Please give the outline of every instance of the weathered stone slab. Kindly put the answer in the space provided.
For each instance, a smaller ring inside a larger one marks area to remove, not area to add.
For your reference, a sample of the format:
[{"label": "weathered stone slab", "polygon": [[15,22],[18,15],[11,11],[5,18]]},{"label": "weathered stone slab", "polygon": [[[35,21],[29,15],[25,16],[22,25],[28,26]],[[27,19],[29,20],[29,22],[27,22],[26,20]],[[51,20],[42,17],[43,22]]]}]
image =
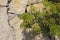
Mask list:
[{"label": "weathered stone slab", "polygon": [[35,3],[38,3],[42,1],[43,0],[29,0],[28,3],[28,5]]},{"label": "weathered stone slab", "polygon": [[20,0],[20,4],[26,4],[24,5],[28,4],[28,0]]},{"label": "weathered stone slab", "polygon": [[[20,20],[17,16],[17,14],[14,18],[9,21],[10,23],[10,25],[15,26],[16,26],[17,23],[21,21]],[[19,24],[20,26],[20,23]],[[17,24],[17,26],[18,26],[18,25]]]},{"label": "weathered stone slab", "polygon": [[55,36],[55,40],[60,40],[58,36],[56,34]]},{"label": "weathered stone slab", "polygon": [[0,0],[0,5],[5,6],[7,5],[8,0]]},{"label": "weathered stone slab", "polygon": [[12,0],[10,4],[9,5],[10,10],[8,11],[16,14],[21,14],[21,13],[25,12],[25,8],[27,4],[27,1],[29,0]]},{"label": "weathered stone slab", "polygon": [[0,40],[13,40],[13,37],[11,32],[10,29],[9,25],[8,24],[8,20],[7,22],[8,18],[7,13],[7,8],[5,7],[0,7]]},{"label": "weathered stone slab", "polygon": [[[42,3],[40,3],[32,5],[34,6],[36,11],[42,11],[43,7],[44,7]],[[28,6],[27,9],[28,13],[31,9],[31,6]]]},{"label": "weathered stone slab", "polygon": [[16,36],[16,40],[22,40],[23,36],[22,33],[22,29],[20,29],[20,24],[22,23],[22,19],[21,21],[17,16],[15,17],[14,18],[10,20],[10,25],[14,27]]},{"label": "weathered stone slab", "polygon": [[8,13],[8,17],[10,17],[8,19],[10,20],[14,18],[16,15],[14,14]]}]

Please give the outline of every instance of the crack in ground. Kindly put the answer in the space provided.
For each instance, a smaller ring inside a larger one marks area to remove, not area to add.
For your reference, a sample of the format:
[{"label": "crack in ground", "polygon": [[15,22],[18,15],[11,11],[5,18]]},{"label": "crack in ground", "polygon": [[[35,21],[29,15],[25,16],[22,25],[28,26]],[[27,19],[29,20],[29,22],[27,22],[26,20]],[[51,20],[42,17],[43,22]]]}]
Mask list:
[{"label": "crack in ground", "polygon": [[16,40],[15,28],[14,30],[13,26],[10,25],[8,13],[9,9],[9,3],[13,0],[8,0],[7,7],[6,5],[7,9],[7,11],[8,21],[7,19],[9,27],[13,37],[13,40]]},{"label": "crack in ground", "polygon": [[9,20],[8,21],[8,22],[10,29],[11,32],[13,37],[13,40],[16,40],[16,36],[14,27],[10,25]]}]

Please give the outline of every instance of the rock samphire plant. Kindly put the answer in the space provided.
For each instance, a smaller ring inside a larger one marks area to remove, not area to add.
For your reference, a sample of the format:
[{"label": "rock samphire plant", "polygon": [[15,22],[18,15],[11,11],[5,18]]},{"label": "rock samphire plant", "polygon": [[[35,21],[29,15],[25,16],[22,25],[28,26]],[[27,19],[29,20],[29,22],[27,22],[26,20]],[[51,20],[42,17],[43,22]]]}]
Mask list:
[{"label": "rock samphire plant", "polygon": [[30,31],[35,34],[37,34],[41,33],[45,35],[49,35],[52,39],[52,36],[56,36],[54,35],[60,36],[60,1],[59,3],[60,0],[59,1],[53,0],[54,1],[50,0],[43,0],[42,3],[43,1],[44,8],[43,8],[41,13],[40,10],[38,11],[35,10],[35,6],[34,8],[32,4],[31,6],[31,10],[28,12],[24,13],[19,16],[20,19],[23,19],[23,23],[21,23],[20,27],[26,29],[32,29]]}]

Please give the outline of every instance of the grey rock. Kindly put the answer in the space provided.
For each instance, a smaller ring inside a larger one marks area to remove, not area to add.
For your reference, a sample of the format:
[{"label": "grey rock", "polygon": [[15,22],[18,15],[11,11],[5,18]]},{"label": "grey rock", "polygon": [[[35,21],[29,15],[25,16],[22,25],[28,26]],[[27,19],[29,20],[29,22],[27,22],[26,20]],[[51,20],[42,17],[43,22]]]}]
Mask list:
[{"label": "grey rock", "polygon": [[23,36],[22,33],[22,29],[20,29],[20,24],[22,23],[22,19],[21,21],[16,15],[14,18],[9,21],[11,26],[13,26],[13,27],[15,31],[16,36],[16,40],[22,40]]},{"label": "grey rock", "polygon": [[16,14],[21,14],[25,12],[25,10],[28,0],[12,0],[10,4],[9,5],[10,10],[8,11]]},{"label": "grey rock", "polygon": [[16,15],[14,14],[8,13],[9,20],[13,19]]},{"label": "grey rock", "polygon": [[39,3],[43,1],[41,0],[29,0],[28,3],[28,5],[33,4]]},{"label": "grey rock", "polygon": [[[38,4],[33,4],[33,7],[36,7],[34,8],[37,12],[38,11],[42,12],[42,10],[44,7],[43,3],[36,3]],[[27,7],[27,12],[30,12],[31,10],[31,5]]]},{"label": "grey rock", "polygon": [[0,7],[0,40],[13,40],[13,37],[9,27],[8,20],[7,22],[8,18],[7,13],[7,8],[5,7]]},{"label": "grey rock", "polygon": [[7,6],[8,0],[0,0],[0,5],[5,6]]}]

